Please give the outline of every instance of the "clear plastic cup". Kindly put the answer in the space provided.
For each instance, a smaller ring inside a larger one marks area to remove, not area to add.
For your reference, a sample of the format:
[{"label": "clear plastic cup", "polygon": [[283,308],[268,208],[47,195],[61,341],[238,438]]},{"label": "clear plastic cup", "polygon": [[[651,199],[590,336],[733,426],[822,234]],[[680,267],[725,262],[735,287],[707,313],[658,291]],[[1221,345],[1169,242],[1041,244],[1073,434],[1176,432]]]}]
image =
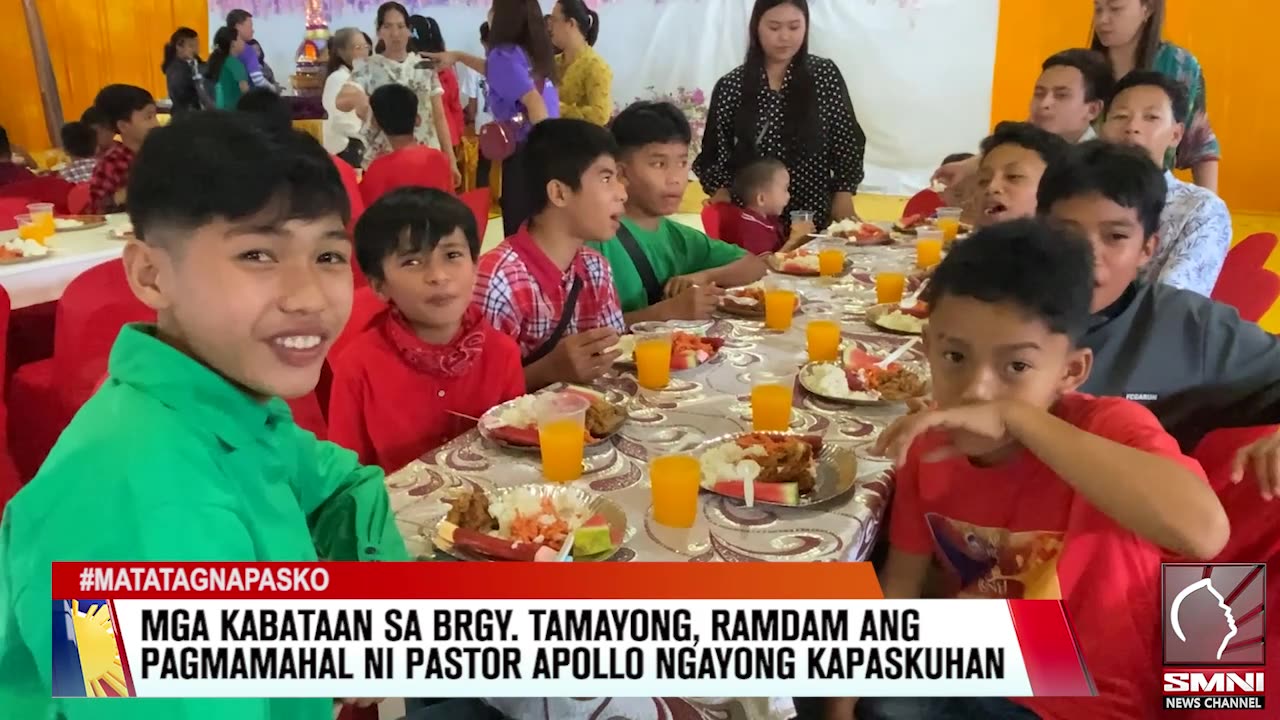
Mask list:
[{"label": "clear plastic cup", "polygon": [[767,329],[782,331],[790,330],[797,300],[793,282],[778,276],[767,276],[763,282],[765,297],[765,325]]},{"label": "clear plastic cup", "polygon": [[936,215],[935,226],[942,231],[944,245],[948,246],[954,242],[959,232],[961,219],[963,212],[963,208],[945,207],[937,210]]},{"label": "clear plastic cup", "polygon": [[696,520],[701,473],[699,461],[689,454],[674,454],[654,458],[649,465],[653,517],[658,524],[673,528],[691,528]]},{"label": "clear plastic cup", "polygon": [[935,229],[921,229],[917,231],[916,250],[916,263],[919,268],[926,269],[940,264],[944,240],[943,230]]},{"label": "clear plastic cup", "polygon": [[757,432],[786,432],[790,427],[795,375],[786,371],[760,372],[752,378],[751,402],[753,430]]},{"label": "clear plastic cup", "polygon": [[586,434],[585,414],[591,403],[586,397],[575,393],[561,392],[539,396],[535,409],[538,428],[543,474],[550,481],[563,483],[575,480],[581,477]]},{"label": "clear plastic cup", "polygon": [[812,304],[805,307],[806,325],[806,339],[808,358],[809,362],[833,362],[838,360],[841,341],[841,328],[842,314],[835,306],[824,304]]},{"label": "clear plastic cup", "polygon": [[668,326],[640,323],[633,327],[633,333],[635,337],[634,358],[637,370],[637,380],[643,388],[656,390],[663,389],[670,383],[673,332]]},{"label": "clear plastic cup", "polygon": [[39,228],[40,237],[38,239],[42,240],[51,236],[56,232],[56,226],[54,222],[54,205],[50,203],[33,203],[26,206],[34,224]]}]

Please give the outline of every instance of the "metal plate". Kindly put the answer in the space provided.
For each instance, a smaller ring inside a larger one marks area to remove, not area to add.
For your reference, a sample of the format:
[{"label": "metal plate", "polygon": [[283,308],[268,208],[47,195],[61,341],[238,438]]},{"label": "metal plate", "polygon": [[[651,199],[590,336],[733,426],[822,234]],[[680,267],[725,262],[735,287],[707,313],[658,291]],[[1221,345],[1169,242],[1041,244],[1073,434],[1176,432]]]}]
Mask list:
[{"label": "metal plate", "polygon": [[[816,366],[833,366],[845,371],[845,366],[840,363],[832,362],[811,362],[802,367],[798,375],[799,382],[805,390],[816,397],[832,402],[856,406],[869,406],[878,407],[896,405],[904,403],[908,400],[927,397],[928,383],[924,383],[925,393],[911,398],[889,399],[885,398],[873,399],[869,396],[859,397],[844,397],[827,394],[816,389],[816,383],[810,378],[809,371]],[[898,362],[915,374],[920,375],[911,363],[900,361]]]},{"label": "metal plate", "polygon": [[[812,271],[804,271],[784,270],[774,254],[765,256],[766,266],[773,272],[785,275],[799,277],[818,277],[821,275],[820,270],[816,269]],[[848,273],[852,269],[853,265],[852,260],[847,254],[840,272],[835,276],[842,276]]]},{"label": "metal plate", "polygon": [[[783,507],[807,507],[820,504],[837,498],[852,490],[856,486],[858,462],[852,447],[824,440],[815,467],[816,482],[813,489],[809,494],[801,496],[797,504],[776,503],[755,498],[755,504]],[[810,434],[789,432],[741,432],[721,436],[711,439],[698,446],[694,453],[699,459],[708,450],[723,443],[732,442],[743,436],[758,435],[781,437],[810,438]],[[706,478],[701,479],[702,490],[726,497],[733,497],[714,492]]]},{"label": "metal plate", "polygon": [[[498,419],[501,413],[516,403],[519,397],[491,408],[482,415],[477,423],[477,429],[482,438],[496,446],[516,451],[537,453],[541,450],[537,444],[527,445],[511,443],[494,434],[493,428],[501,426]],[[586,390],[603,395],[605,400],[623,413],[623,419],[613,431],[587,445],[587,449],[598,448],[608,445],[625,424],[630,407],[632,397],[617,389],[603,389],[581,386],[571,386],[581,390]],[[536,395],[568,389],[571,385],[564,383],[557,383],[540,390]]]},{"label": "metal plate", "polygon": [[49,248],[49,252],[43,255],[31,256],[26,255],[12,258],[0,259],[0,266],[15,265],[45,260],[55,256],[55,251]]},{"label": "metal plate", "polygon": [[907,331],[885,326],[880,323],[881,318],[899,308],[898,304],[893,303],[875,305],[867,309],[865,315],[867,323],[877,329],[885,332],[902,335],[923,335],[923,326],[928,321],[922,321],[922,329],[919,331]]},{"label": "metal plate", "polygon": [[66,233],[75,232],[102,227],[107,223],[106,217],[102,215],[69,215],[55,217],[55,221],[60,219],[65,220],[76,220],[81,221],[82,225],[64,228],[56,228],[56,233]]},{"label": "metal plate", "polygon": [[[610,528],[612,534],[627,538],[628,523],[625,513],[619,505],[607,498],[572,485],[561,485],[549,483],[540,483],[504,488],[488,491],[492,500],[518,489],[523,489],[531,492],[537,496],[553,497],[567,494],[585,506],[589,514],[599,514],[604,517]],[[509,562],[503,560],[457,548],[441,537],[437,529],[430,540],[438,550],[460,560],[478,561]],[[608,560],[622,547],[617,544],[609,551],[594,555],[573,557],[573,562],[596,562]]]},{"label": "metal plate", "polygon": [[[751,319],[763,319],[765,315],[764,307],[758,303],[754,306],[731,302],[722,298],[716,310],[729,315]],[[802,314],[802,306],[807,300],[801,292],[795,291],[796,301],[793,315],[798,316]],[[725,297],[733,291],[729,290]]]}]

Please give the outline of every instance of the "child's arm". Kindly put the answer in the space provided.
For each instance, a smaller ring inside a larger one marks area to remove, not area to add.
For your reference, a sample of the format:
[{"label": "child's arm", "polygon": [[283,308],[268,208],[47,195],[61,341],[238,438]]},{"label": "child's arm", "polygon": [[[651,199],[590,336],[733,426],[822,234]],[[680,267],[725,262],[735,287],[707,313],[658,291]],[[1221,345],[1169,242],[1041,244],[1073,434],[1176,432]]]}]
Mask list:
[{"label": "child's arm", "polygon": [[727,288],[738,287],[756,282],[766,274],[768,267],[760,256],[748,254],[729,264],[706,271],[707,278],[717,286]]},{"label": "child's arm", "polygon": [[[410,559],[391,512],[383,471],[377,467],[361,465],[354,453],[330,442],[318,441],[308,431],[297,428],[298,440],[304,451],[300,453],[300,475],[303,479],[295,489],[302,507],[307,516],[318,558],[330,561],[398,561]],[[304,481],[310,472],[311,483]]]}]

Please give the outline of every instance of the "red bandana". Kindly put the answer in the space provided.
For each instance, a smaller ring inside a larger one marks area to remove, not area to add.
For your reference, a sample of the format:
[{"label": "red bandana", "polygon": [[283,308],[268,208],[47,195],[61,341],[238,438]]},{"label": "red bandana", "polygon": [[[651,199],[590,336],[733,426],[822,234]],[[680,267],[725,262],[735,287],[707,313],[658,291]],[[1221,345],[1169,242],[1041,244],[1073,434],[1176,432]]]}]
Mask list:
[{"label": "red bandana", "polygon": [[485,340],[482,313],[478,306],[472,305],[464,313],[459,331],[447,345],[432,345],[420,339],[399,310],[393,307],[389,309],[390,316],[383,326],[387,338],[404,361],[415,370],[437,376],[454,378],[466,374],[481,354]]}]

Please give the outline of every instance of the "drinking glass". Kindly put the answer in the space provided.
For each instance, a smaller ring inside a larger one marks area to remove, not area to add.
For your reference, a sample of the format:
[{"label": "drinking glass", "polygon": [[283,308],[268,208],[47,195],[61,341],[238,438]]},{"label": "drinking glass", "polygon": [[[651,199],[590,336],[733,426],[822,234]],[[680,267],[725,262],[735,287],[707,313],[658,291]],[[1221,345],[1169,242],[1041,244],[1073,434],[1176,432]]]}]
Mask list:
[{"label": "drinking glass", "polygon": [[649,470],[654,521],[661,525],[673,528],[690,528],[696,520],[701,473],[699,461],[689,454],[672,454],[652,459]]},{"label": "drinking glass", "polygon": [[943,244],[943,234],[941,230],[933,229],[921,229],[917,231],[916,250],[916,263],[919,268],[926,269],[940,264]]},{"label": "drinking glass", "polygon": [[964,209],[951,207],[944,207],[937,210],[935,225],[943,234],[943,241],[945,246],[950,246],[955,240],[959,232],[960,220]]},{"label": "drinking glass", "polygon": [[797,299],[793,285],[787,280],[775,276],[766,278],[764,282],[765,298],[765,325],[769,330],[787,331],[791,326]]},{"label": "drinking glass", "polygon": [[906,282],[906,274],[898,271],[887,271],[877,273],[875,277],[877,304],[895,304],[902,301]]},{"label": "drinking glass", "polygon": [[636,339],[634,353],[635,362],[637,367],[637,380],[642,387],[656,390],[665,388],[669,384],[672,349],[672,330],[660,326],[643,330],[632,328]]},{"label": "drinking glass", "polygon": [[536,413],[543,474],[549,481],[563,483],[575,480],[581,477],[585,442],[585,414],[591,402],[579,394],[562,392],[540,396],[536,405]]},{"label": "drinking glass", "polygon": [[754,431],[761,432],[769,431],[782,432],[789,430],[792,410],[794,376],[782,373],[762,373],[754,378],[751,396],[752,418]]}]

